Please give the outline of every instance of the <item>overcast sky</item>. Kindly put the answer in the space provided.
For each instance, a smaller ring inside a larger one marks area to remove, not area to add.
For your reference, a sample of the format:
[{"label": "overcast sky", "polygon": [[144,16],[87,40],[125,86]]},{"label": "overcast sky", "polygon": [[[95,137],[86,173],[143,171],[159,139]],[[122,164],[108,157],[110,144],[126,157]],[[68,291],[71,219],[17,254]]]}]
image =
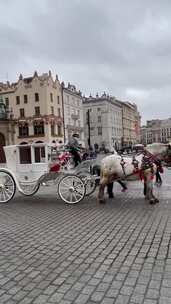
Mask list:
[{"label": "overcast sky", "polygon": [[136,102],[142,116],[143,124],[146,119],[171,117],[171,0],[42,0],[0,0],[0,81],[15,81],[20,73],[26,76],[31,76],[36,69],[40,73],[51,70],[54,75],[57,73],[61,81],[74,83],[85,95],[100,93],[104,91],[121,99]]}]

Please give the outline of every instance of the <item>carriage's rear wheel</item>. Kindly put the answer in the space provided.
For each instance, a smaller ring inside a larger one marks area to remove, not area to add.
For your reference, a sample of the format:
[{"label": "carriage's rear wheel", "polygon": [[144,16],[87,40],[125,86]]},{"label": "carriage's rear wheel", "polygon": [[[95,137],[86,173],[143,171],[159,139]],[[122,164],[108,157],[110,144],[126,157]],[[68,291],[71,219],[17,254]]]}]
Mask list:
[{"label": "carriage's rear wheel", "polygon": [[60,198],[65,202],[69,204],[75,204],[79,202],[84,198],[86,189],[85,188],[84,182],[80,178],[75,175],[66,175],[68,176],[64,176],[60,181],[58,185],[58,193]]},{"label": "carriage's rear wheel", "polygon": [[0,170],[0,203],[6,203],[10,201],[13,197],[16,191],[16,184],[14,179],[11,174],[7,172],[4,170]]}]

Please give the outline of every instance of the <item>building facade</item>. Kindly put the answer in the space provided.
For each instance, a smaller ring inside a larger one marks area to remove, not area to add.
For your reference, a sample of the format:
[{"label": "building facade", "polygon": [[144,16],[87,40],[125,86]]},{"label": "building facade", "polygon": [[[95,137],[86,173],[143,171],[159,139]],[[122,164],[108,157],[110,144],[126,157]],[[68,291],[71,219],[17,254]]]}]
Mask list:
[{"label": "building facade", "polygon": [[10,145],[14,143],[14,125],[12,121],[10,120],[9,115],[8,108],[5,104],[1,96],[0,101],[0,164],[3,163],[5,163],[5,156],[3,148],[6,145]]},{"label": "building facade", "polygon": [[143,126],[141,129],[141,140],[142,144],[146,145],[149,144],[156,142],[160,142],[165,143],[171,142],[171,118],[169,118],[167,119],[162,120],[156,119],[152,120],[148,120],[146,126]]},{"label": "building facade", "polygon": [[[122,107],[120,103],[113,97],[108,96],[104,93],[103,95],[99,97],[98,94],[94,97],[90,96],[89,98],[84,98],[83,102],[84,112],[84,120],[85,142],[87,147],[89,139],[89,129],[90,127],[90,142],[91,146],[98,145],[99,149],[104,147],[112,151],[113,147],[118,150],[121,146],[122,130],[123,130],[122,125]],[[89,111],[89,127],[87,122],[87,117]]]},{"label": "building facade", "polygon": [[62,96],[61,86],[57,76],[55,80],[53,80],[50,70],[49,72],[38,76],[36,71],[32,77],[25,78],[21,75],[16,83],[10,84],[11,83],[4,84],[0,84],[0,94],[8,105],[10,113],[10,118],[12,119],[14,126],[14,143],[16,144],[38,142],[45,142],[54,143],[59,141],[63,141],[63,119]]},{"label": "building facade", "polygon": [[79,134],[79,141],[84,147],[84,131],[83,110],[83,100],[82,95],[80,91],[77,91],[75,86],[68,83],[68,87],[65,87],[64,83],[61,84],[63,93],[64,117],[64,134],[65,140],[67,143],[72,134],[76,133]]},{"label": "building facade", "polygon": [[140,132],[141,118],[137,108],[136,104],[128,102],[123,102],[121,101],[120,103],[122,107],[122,121],[123,129],[122,146],[131,146],[135,144],[140,143]]}]

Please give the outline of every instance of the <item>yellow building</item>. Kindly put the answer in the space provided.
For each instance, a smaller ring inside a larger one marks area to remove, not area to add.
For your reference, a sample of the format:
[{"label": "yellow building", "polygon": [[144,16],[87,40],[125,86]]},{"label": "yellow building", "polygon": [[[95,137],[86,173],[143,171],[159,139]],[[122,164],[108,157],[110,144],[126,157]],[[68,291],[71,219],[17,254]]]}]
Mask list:
[{"label": "yellow building", "polygon": [[16,144],[38,142],[49,142],[49,143],[61,141],[63,142],[63,118],[62,93],[60,84],[57,75],[55,81],[53,78],[50,71],[40,76],[35,72],[33,76],[25,78],[21,75],[16,83],[0,84],[0,94],[8,107],[9,108],[10,116],[14,123],[14,143]]}]

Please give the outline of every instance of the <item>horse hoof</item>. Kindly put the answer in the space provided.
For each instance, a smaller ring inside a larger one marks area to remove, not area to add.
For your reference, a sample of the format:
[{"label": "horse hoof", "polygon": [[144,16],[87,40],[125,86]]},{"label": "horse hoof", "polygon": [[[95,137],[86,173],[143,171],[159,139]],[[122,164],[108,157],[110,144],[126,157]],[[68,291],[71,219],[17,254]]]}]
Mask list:
[{"label": "horse hoof", "polygon": [[99,200],[99,204],[105,204],[105,200]]},{"label": "horse hoof", "polygon": [[152,199],[148,202],[152,205],[153,204],[156,204],[156,201],[153,199]]},{"label": "horse hoof", "polygon": [[155,203],[159,203],[159,201],[156,197],[155,202]]}]

